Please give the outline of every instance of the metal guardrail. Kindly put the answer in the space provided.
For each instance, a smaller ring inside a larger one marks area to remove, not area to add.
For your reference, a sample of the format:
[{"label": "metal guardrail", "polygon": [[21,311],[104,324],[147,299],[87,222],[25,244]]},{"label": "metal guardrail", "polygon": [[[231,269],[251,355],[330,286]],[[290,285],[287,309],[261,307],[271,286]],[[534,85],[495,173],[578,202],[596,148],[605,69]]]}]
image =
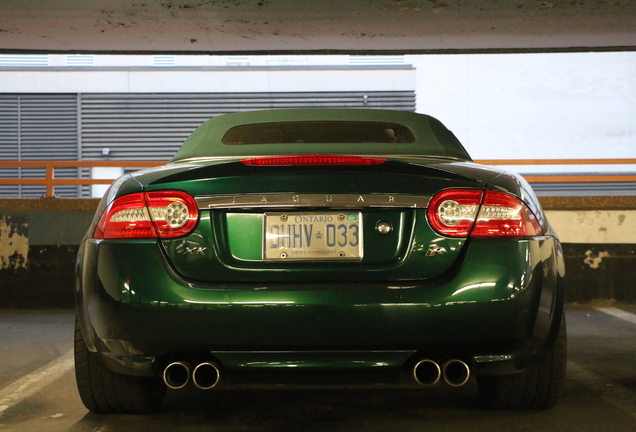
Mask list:
[{"label": "metal guardrail", "polygon": [[45,197],[54,197],[54,187],[57,185],[84,185],[111,184],[114,179],[70,178],[55,178],[55,168],[83,168],[106,167],[137,168],[155,167],[164,164],[164,162],[122,161],[0,161],[0,168],[46,168],[46,174],[44,178],[0,178],[0,185],[46,185],[46,190]]},{"label": "metal guardrail", "polygon": [[[486,165],[520,165],[528,166],[533,165],[537,166],[550,165],[632,165],[636,164],[636,159],[630,158],[612,159],[526,159],[520,160],[516,159],[498,160],[477,160],[474,162]],[[606,182],[610,183],[619,182],[636,182],[636,175],[632,174],[595,174],[591,175],[583,174],[547,174],[543,175],[524,175],[524,178],[530,183],[595,183]]]},{"label": "metal guardrail", "polygon": [[[55,168],[83,168],[106,167],[139,168],[153,167],[163,165],[165,162],[121,161],[0,161],[0,168],[46,168],[46,174],[45,178],[0,178],[0,185],[46,185],[46,197],[53,197],[55,185],[84,185],[107,184],[112,183],[113,179],[71,178],[55,178]],[[486,165],[534,166],[549,165],[616,165],[631,164],[636,165],[636,159],[515,159],[497,159],[495,160],[476,160],[475,162]],[[523,175],[529,183],[567,183],[636,182],[636,175],[630,174],[614,174],[592,175],[570,174],[548,174],[544,175]]]}]

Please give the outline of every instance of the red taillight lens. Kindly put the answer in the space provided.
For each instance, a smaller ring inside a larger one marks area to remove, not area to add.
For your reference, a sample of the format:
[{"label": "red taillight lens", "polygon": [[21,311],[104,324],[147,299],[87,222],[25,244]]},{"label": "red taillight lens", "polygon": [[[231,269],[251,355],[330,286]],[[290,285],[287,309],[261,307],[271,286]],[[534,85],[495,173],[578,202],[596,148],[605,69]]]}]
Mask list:
[{"label": "red taillight lens", "polygon": [[198,221],[198,207],[196,202],[190,195],[180,192],[167,191],[165,192],[147,192],[146,195],[147,204],[156,230],[160,238],[170,238],[179,237],[187,234],[193,230]]},{"label": "red taillight lens", "polygon": [[94,233],[94,237],[99,239],[122,238],[155,238],[156,234],[146,207],[143,193],[135,193],[118,198],[109,205],[100,220]]},{"label": "red taillight lens", "polygon": [[428,208],[428,215],[431,226],[439,233],[447,236],[456,237],[467,237],[472,229],[479,207],[484,192],[480,190],[458,189],[451,189],[440,192],[431,199]]},{"label": "red taillight lens", "polygon": [[284,156],[262,157],[246,159],[241,160],[242,164],[254,166],[310,166],[343,165],[376,165],[384,163],[387,159],[383,158],[351,156],[327,155],[297,155],[295,156]]},{"label": "red taillight lens", "polygon": [[490,191],[487,190],[474,228],[471,234],[474,237],[497,236],[522,237],[529,237],[542,235],[542,230],[535,216],[525,204],[515,197],[502,192]]},{"label": "red taillight lens", "polygon": [[542,235],[542,230],[534,215],[524,203],[515,197],[504,192],[461,189],[451,189],[440,192],[431,199],[428,208],[428,217],[430,225],[438,232],[443,235],[454,237],[497,237],[503,236],[514,237],[528,237]]},{"label": "red taillight lens", "polygon": [[198,208],[194,199],[186,193],[174,191],[162,191],[159,192],[135,193],[118,198],[108,207],[102,216],[94,233],[94,237],[99,239],[134,238],[171,238],[183,236],[191,232],[198,222]]}]

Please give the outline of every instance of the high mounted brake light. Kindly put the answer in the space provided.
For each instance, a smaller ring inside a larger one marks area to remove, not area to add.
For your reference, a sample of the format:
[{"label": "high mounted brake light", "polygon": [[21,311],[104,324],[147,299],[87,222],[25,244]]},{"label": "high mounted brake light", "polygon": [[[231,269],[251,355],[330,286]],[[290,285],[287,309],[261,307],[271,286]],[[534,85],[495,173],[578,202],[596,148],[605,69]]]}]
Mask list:
[{"label": "high mounted brake light", "polygon": [[183,236],[191,232],[198,222],[198,208],[193,198],[186,193],[175,191],[160,191],[158,192],[135,193],[120,197],[110,204],[102,216],[95,230],[94,237],[98,239],[139,238],[171,238]]},{"label": "high mounted brake light", "polygon": [[430,225],[434,230],[443,235],[454,237],[527,237],[542,235],[542,230],[535,216],[523,202],[514,196],[501,192],[464,189],[451,189],[440,192],[431,199],[427,212]]},{"label": "high mounted brake light", "polygon": [[261,157],[240,160],[243,164],[253,166],[320,166],[343,165],[376,165],[384,163],[387,159],[383,158],[352,156],[329,155],[296,155],[292,156],[283,156]]}]

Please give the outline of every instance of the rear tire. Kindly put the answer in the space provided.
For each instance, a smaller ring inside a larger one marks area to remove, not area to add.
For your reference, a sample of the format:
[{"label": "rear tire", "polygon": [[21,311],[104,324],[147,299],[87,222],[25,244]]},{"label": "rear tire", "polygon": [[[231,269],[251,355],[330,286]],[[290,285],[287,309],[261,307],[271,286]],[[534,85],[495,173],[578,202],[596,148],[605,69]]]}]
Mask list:
[{"label": "rear tire", "polygon": [[138,377],[118,374],[106,368],[99,354],[88,350],[76,317],[75,330],[75,369],[77,385],[81,400],[87,409],[96,413],[132,413],[141,414],[150,413],[158,410],[161,405],[166,389],[162,382],[156,378]]},{"label": "rear tire", "polygon": [[559,399],[566,375],[567,350],[565,317],[563,316],[554,345],[543,358],[533,361],[523,373],[497,376],[478,376],[477,381],[480,395],[487,406],[494,409],[509,410],[531,410],[546,409],[555,405]]}]

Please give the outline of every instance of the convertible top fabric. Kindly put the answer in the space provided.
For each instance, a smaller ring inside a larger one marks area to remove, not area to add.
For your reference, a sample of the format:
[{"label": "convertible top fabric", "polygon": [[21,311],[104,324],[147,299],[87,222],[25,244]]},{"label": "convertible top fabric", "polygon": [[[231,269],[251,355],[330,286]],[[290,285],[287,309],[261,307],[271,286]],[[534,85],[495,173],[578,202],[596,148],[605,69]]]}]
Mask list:
[{"label": "convertible top fabric", "polygon": [[[210,119],[194,131],[174,157],[172,162],[193,158],[308,154],[363,155],[406,155],[444,157],[466,160],[471,159],[459,141],[441,122],[427,115],[401,111],[366,109],[285,109],[245,112],[228,114]],[[326,138],[325,126],[348,125],[349,132],[341,134],[342,140],[334,136]],[[290,143],[289,130],[300,130],[304,127],[309,132],[304,135],[311,139],[298,139]],[[386,136],[380,138],[373,132],[373,128],[384,131]],[[358,138],[366,128],[370,137]]]}]

